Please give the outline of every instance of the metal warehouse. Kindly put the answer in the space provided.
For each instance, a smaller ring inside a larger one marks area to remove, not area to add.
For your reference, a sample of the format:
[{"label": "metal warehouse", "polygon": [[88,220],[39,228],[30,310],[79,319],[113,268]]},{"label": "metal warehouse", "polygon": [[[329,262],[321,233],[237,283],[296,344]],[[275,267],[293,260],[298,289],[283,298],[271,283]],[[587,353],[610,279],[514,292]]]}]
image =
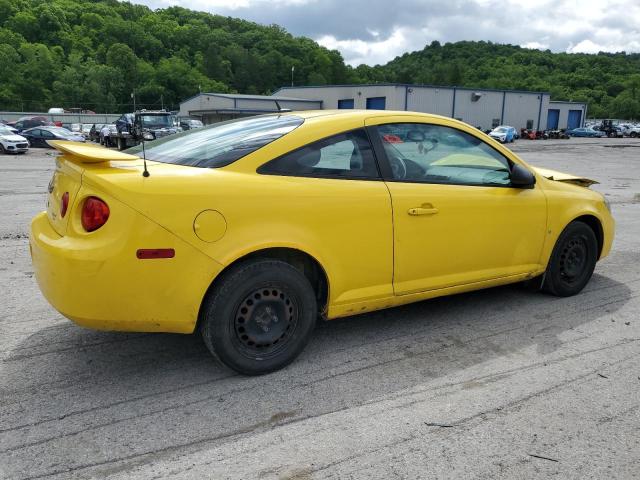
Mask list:
[{"label": "metal warehouse", "polygon": [[206,124],[247,116],[280,111],[280,109],[301,110],[313,110],[322,108],[322,101],[313,99],[285,97],[276,95],[270,96],[214,93],[201,93],[184,101],[180,105],[179,116],[198,117]]},{"label": "metal warehouse", "polygon": [[369,85],[313,86],[309,87],[283,87],[274,94],[319,101],[324,109],[373,109],[414,111],[437,114],[458,119],[484,130],[503,124],[517,128],[537,129],[576,128],[584,125],[587,108],[585,103],[551,101],[549,92],[540,92],[467,88],[401,84],[375,84]]}]

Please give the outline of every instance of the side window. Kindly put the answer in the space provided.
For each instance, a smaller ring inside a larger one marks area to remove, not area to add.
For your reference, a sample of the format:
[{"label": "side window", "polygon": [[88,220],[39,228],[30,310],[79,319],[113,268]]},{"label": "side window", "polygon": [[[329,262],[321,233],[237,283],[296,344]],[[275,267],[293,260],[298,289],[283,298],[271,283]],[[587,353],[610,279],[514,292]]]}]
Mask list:
[{"label": "side window", "polygon": [[506,158],[482,140],[465,132],[450,127],[428,124],[387,124],[376,127],[395,180],[415,182],[488,186],[510,186],[510,163]]},{"label": "side window", "polygon": [[53,138],[55,137],[54,134],[49,131],[45,130],[41,130],[41,136],[44,138]]},{"label": "side window", "polygon": [[295,176],[324,177],[331,177],[353,179],[373,179],[379,177],[371,146],[364,130],[355,130],[330,137],[308,145],[269,162],[259,168],[257,173]]},{"label": "side window", "polygon": [[34,129],[30,131],[30,134],[35,137],[40,137],[41,135],[41,130],[39,129]]}]

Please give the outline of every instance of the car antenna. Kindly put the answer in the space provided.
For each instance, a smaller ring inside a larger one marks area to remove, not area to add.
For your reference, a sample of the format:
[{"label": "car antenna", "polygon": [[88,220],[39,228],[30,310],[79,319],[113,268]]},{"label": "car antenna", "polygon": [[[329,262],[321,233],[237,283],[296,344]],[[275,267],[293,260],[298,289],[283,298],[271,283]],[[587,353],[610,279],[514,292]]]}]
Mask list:
[{"label": "car antenna", "polygon": [[147,168],[146,158],[145,143],[144,133],[143,122],[143,116],[140,116],[140,122],[141,138],[142,148],[143,158],[144,168],[142,176],[146,178],[150,176],[150,173]]},{"label": "car antenna", "polygon": [[279,113],[280,112],[288,112],[292,111],[290,109],[282,108],[279,103],[277,99],[274,99],[274,101],[277,107]]},{"label": "car antenna", "polygon": [[145,178],[150,176],[150,173],[147,168],[146,157],[145,146],[145,142],[143,138],[142,143],[143,159],[144,167],[143,174],[142,174]]}]

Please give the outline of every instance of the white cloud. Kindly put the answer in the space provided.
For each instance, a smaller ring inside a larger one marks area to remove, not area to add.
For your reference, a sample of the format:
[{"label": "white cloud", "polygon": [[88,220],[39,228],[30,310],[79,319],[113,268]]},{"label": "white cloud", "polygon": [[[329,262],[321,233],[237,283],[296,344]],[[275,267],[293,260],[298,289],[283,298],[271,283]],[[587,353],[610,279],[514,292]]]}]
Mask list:
[{"label": "white cloud", "polygon": [[580,52],[617,51],[640,52],[640,0],[539,0],[533,3],[517,0],[397,0],[393,3],[379,0],[231,0],[137,0],[154,8],[162,8],[173,5],[243,18],[265,24],[279,24],[294,34],[309,36],[328,48],[339,49],[348,63],[354,65],[384,63],[407,51],[419,50],[435,39],[442,43],[463,40],[482,40],[520,45],[528,48],[549,49],[553,51]]},{"label": "white cloud", "polygon": [[532,49],[545,50],[549,48],[549,45],[544,43],[534,41],[532,42],[528,42],[520,45],[524,48]]},{"label": "white cloud", "polygon": [[[318,43],[330,49],[335,49],[340,50],[351,65],[358,65],[364,63],[371,65],[386,63],[389,59],[401,54],[409,49],[410,45],[402,29],[397,29],[387,38],[382,40],[370,41],[365,41],[358,39],[338,40],[334,35],[326,35],[317,39]],[[379,34],[373,36],[378,39]]]}]

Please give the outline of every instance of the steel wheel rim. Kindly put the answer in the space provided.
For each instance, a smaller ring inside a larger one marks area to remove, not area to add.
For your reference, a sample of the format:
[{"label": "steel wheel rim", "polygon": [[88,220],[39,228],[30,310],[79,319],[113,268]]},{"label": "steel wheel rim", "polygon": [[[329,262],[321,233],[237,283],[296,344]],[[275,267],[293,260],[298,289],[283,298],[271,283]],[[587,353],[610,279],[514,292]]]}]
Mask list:
[{"label": "steel wheel rim", "polygon": [[580,237],[575,237],[566,242],[560,256],[560,276],[566,283],[571,284],[575,283],[583,276],[588,264],[588,247],[584,238]]},{"label": "steel wheel rim", "polygon": [[279,354],[290,342],[297,327],[300,313],[296,299],[285,290],[279,287],[271,286],[266,286],[252,291],[241,300],[237,306],[233,319],[234,342],[239,351],[249,358],[254,359],[265,359]]}]

